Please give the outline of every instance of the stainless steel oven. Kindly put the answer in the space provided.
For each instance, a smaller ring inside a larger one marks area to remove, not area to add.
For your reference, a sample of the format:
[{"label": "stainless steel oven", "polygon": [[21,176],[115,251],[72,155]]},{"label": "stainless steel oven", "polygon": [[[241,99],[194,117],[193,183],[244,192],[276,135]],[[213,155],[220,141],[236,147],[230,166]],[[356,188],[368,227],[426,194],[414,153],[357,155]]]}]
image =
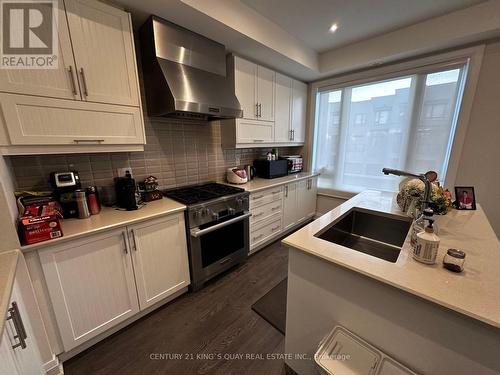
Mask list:
[{"label": "stainless steel oven", "polygon": [[195,185],[165,191],[164,195],[187,205],[187,209],[185,213],[191,276],[191,290],[199,290],[207,280],[239,263],[245,261],[248,255],[249,249],[249,194],[243,189],[223,184],[210,182],[205,184]]},{"label": "stainless steel oven", "polygon": [[244,261],[247,257],[249,250],[249,217],[252,215],[246,211],[243,211],[238,214],[230,215],[215,221],[190,229],[190,236],[189,240],[192,272],[192,289],[197,291],[203,284],[203,282],[235,265]]}]

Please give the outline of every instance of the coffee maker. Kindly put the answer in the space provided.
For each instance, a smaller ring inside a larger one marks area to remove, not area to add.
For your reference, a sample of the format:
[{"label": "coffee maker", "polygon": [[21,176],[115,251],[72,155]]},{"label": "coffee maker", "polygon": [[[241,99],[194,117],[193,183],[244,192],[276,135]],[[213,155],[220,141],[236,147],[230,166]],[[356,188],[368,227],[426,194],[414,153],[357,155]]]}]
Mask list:
[{"label": "coffee maker", "polygon": [[67,218],[78,217],[78,209],[74,191],[81,188],[80,176],[77,171],[70,171],[68,172],[50,172],[50,183],[53,189],[54,198],[60,203],[63,210],[63,217]]},{"label": "coffee maker", "polygon": [[115,177],[115,185],[117,201],[117,205],[121,208],[123,208],[129,211],[138,209],[136,195],[136,186],[135,179],[132,178],[130,174],[127,174],[126,177]]}]

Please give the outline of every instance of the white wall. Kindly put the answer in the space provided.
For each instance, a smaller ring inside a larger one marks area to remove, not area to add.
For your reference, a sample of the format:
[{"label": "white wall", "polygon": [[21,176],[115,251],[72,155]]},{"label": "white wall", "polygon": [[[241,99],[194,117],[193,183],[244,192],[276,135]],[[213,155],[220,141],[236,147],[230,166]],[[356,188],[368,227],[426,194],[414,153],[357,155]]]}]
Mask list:
[{"label": "white wall", "polygon": [[463,148],[456,180],[456,185],[469,186],[474,186],[478,202],[482,205],[495,232],[500,238],[500,39],[487,44],[472,109],[465,142]]}]

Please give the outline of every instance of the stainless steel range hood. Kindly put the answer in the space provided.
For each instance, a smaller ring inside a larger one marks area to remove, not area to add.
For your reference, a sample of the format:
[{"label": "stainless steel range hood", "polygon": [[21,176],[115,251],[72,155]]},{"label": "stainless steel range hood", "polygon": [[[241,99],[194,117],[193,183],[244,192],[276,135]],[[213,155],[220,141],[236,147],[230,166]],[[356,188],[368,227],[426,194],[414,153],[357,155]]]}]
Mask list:
[{"label": "stainless steel range hood", "polygon": [[233,118],[242,117],[241,107],[234,93],[234,85],[226,76],[226,58],[225,47],[221,44],[167,21],[152,15],[140,29],[142,62],[148,114],[152,116],[159,116],[208,119]]}]

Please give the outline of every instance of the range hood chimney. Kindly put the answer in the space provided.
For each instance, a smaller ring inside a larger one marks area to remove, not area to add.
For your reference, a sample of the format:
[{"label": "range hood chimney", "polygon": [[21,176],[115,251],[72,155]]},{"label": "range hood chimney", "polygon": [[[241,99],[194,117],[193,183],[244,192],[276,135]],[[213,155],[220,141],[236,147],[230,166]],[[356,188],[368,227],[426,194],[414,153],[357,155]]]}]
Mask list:
[{"label": "range hood chimney", "polygon": [[209,120],[242,117],[242,109],[234,93],[234,87],[226,75],[226,58],[225,47],[221,44],[155,16],[151,16],[140,29],[142,64],[147,104],[147,108],[149,116],[157,116],[205,119]]}]

